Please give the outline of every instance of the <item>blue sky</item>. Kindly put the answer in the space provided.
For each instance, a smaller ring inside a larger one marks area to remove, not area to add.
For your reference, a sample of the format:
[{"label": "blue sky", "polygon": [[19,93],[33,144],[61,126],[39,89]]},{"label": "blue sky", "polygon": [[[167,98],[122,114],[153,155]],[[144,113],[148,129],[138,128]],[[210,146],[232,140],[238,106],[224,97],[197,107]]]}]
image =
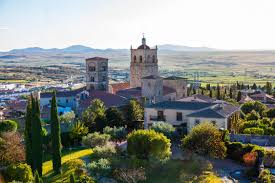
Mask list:
[{"label": "blue sky", "polygon": [[0,50],[5,51],[10,49],[37,46],[47,48],[55,47],[60,48],[76,44],[81,44],[96,48],[129,48],[131,44],[138,47],[143,32],[146,34],[148,45],[165,44],[177,44],[191,46],[205,46],[224,49],[275,49],[275,25],[274,23],[275,13],[274,9],[275,5],[275,0],[0,0]]}]

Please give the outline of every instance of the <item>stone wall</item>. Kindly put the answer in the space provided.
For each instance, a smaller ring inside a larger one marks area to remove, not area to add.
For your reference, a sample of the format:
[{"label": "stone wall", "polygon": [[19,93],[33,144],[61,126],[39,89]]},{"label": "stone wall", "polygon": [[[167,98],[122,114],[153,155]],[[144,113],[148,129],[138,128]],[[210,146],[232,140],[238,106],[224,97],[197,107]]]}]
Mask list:
[{"label": "stone wall", "polygon": [[184,78],[171,77],[169,78],[165,78],[163,81],[163,86],[166,86],[172,88],[176,90],[176,100],[178,100],[182,98],[187,97],[187,80]]},{"label": "stone wall", "polygon": [[247,143],[254,144],[262,146],[275,146],[275,136],[259,135],[240,134],[230,134],[230,141],[233,142],[241,142],[247,144]]}]

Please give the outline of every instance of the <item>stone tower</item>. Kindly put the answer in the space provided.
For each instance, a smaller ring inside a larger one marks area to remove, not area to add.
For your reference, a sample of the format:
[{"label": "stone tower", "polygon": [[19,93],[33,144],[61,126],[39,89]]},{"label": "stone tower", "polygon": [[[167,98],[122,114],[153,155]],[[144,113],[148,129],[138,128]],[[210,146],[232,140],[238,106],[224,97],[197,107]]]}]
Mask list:
[{"label": "stone tower", "polygon": [[108,91],[108,60],[107,58],[97,57],[92,57],[94,58],[90,58],[86,59],[86,82],[87,90],[99,90]]},{"label": "stone tower", "polygon": [[150,47],[146,45],[146,40],[144,36],[142,39],[142,45],[141,45],[136,49],[132,49],[131,47],[131,54],[130,73],[130,86],[134,88],[137,87],[141,87],[141,79],[147,76],[154,75],[154,76],[158,76],[158,65],[157,50],[157,46],[155,49],[151,49]]}]

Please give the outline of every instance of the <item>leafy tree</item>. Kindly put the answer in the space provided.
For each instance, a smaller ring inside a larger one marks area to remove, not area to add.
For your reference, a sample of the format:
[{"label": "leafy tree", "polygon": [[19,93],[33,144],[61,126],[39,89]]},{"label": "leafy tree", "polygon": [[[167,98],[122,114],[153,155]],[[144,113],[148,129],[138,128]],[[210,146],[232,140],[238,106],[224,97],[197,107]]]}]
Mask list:
[{"label": "leafy tree", "polygon": [[1,165],[3,166],[15,163],[21,162],[25,160],[25,155],[24,146],[22,143],[22,139],[19,133],[15,132],[16,133],[9,132],[5,132],[7,133],[2,133],[0,137],[0,167]]},{"label": "leafy tree", "polygon": [[138,131],[134,131],[128,135],[127,140],[127,150],[130,155],[134,155],[138,158],[144,159],[148,159],[151,157],[158,159],[166,159],[170,157],[171,153],[171,144],[169,139],[161,133],[156,132],[153,130],[136,130]]},{"label": "leafy tree", "polygon": [[86,111],[83,112],[82,116],[82,120],[84,123],[89,129],[89,131],[102,131],[104,127],[108,126],[107,125],[105,113],[106,109],[104,104],[101,100],[97,99],[96,99],[92,101],[91,104]]},{"label": "leafy tree", "polygon": [[183,148],[202,155],[208,155],[215,158],[224,158],[226,154],[226,147],[224,142],[222,133],[211,123],[209,122],[205,122],[195,126],[192,130],[183,140]]},{"label": "leafy tree", "polygon": [[42,130],[40,117],[40,113],[39,102],[37,99],[33,99],[32,104],[32,113],[33,113],[31,125],[32,151],[32,169],[33,171],[37,170],[40,176],[41,174],[42,176],[42,154],[43,156],[42,149]]},{"label": "leafy tree", "polygon": [[152,124],[151,129],[157,132],[162,133],[167,137],[171,139],[175,131],[175,129],[171,124],[163,122],[156,122]]},{"label": "leafy tree", "polygon": [[86,136],[83,137],[82,141],[83,145],[85,145],[87,147],[93,148],[97,146],[102,146],[106,145],[110,138],[110,135],[106,134],[101,134],[97,132],[93,132],[95,133],[91,133]]},{"label": "leafy tree", "polygon": [[266,89],[266,93],[270,95],[272,94],[272,86],[271,82],[266,82],[265,89]]},{"label": "leafy tree", "polygon": [[252,112],[252,110],[254,110],[260,114],[262,116],[264,113],[265,110],[266,112],[267,106],[258,101],[251,101],[249,102],[244,103],[241,107],[241,111],[245,114],[249,114],[248,113]]},{"label": "leafy tree", "polygon": [[246,119],[248,121],[252,120],[256,120],[260,119],[260,117],[259,113],[258,113],[254,110],[253,109],[250,113],[246,114],[245,120]]},{"label": "leafy tree", "polygon": [[88,127],[85,126],[84,123],[82,123],[79,121],[75,123],[71,130],[70,134],[70,138],[74,140],[77,143],[81,142],[82,138],[83,137],[88,134],[89,130]]},{"label": "leafy tree", "polygon": [[257,88],[257,87],[256,83],[254,83],[251,88],[251,89],[256,90]]},{"label": "leafy tree", "polygon": [[0,123],[0,134],[4,132],[15,132],[17,130],[17,126],[18,126],[16,122],[12,120],[5,120],[1,122]]},{"label": "leafy tree", "polygon": [[260,135],[264,135],[264,130],[260,128],[256,127],[251,127],[253,128],[248,128],[244,129],[243,133],[246,134],[251,134]]},{"label": "leafy tree", "polygon": [[122,141],[122,140],[126,139],[127,133],[127,131],[125,127],[121,127],[117,128],[116,126],[112,128],[112,127],[107,126],[107,127],[104,128],[103,131],[104,134],[108,134],[110,135],[112,140],[118,141]]},{"label": "leafy tree", "polygon": [[125,118],[127,122],[128,127],[136,127],[136,124],[134,124],[138,121],[142,121],[143,119],[144,111],[143,107],[139,104],[137,100],[133,99],[131,100],[130,100],[128,104],[125,108]]},{"label": "leafy tree", "polygon": [[108,126],[112,127],[117,126],[115,127],[125,126],[124,120],[121,112],[115,107],[111,107],[106,110],[106,117]]},{"label": "leafy tree", "polygon": [[24,163],[20,163],[16,164],[10,164],[8,167],[7,165],[6,176],[7,181],[12,182],[10,181],[27,182],[31,182],[33,179],[33,174],[30,166]]},{"label": "leafy tree", "polygon": [[32,115],[32,104],[33,96],[29,97],[26,110],[25,123],[25,128],[24,135],[25,141],[26,159],[26,163],[31,166],[32,166],[32,144],[31,131]]},{"label": "leafy tree", "polygon": [[242,98],[242,96],[241,91],[238,91],[236,100],[237,100],[238,103]]},{"label": "leafy tree", "polygon": [[74,111],[70,111],[72,112],[67,112],[60,116],[59,119],[60,122],[65,122],[66,123],[73,122],[75,118],[75,114]]},{"label": "leafy tree", "polygon": [[56,97],[56,93],[54,92],[51,103],[51,134],[52,152],[52,157],[53,169],[56,174],[58,174],[60,173],[61,163],[61,145],[60,126],[57,109]]}]

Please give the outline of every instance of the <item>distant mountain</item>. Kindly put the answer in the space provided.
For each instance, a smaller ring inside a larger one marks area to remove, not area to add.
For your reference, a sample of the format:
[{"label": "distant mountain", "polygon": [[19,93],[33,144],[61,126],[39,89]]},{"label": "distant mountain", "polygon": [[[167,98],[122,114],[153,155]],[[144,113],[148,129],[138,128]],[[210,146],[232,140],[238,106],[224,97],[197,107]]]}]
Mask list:
[{"label": "distant mountain", "polygon": [[[8,52],[2,52],[0,53],[17,54],[30,54],[49,53],[87,53],[110,52],[125,51],[129,49],[114,49],[110,48],[104,49],[96,49],[89,47],[81,45],[73,45],[68,47],[60,49],[56,48],[46,49],[38,47],[32,47],[20,49],[15,49],[11,50]],[[196,52],[203,51],[217,51],[216,49],[205,47],[192,47],[177,45],[167,44],[163,44],[165,45],[159,45],[158,48],[161,51],[198,51]]]},{"label": "distant mountain", "polygon": [[165,45],[159,45],[158,48],[159,50],[172,51],[199,51],[197,52],[202,51],[217,51],[217,49],[205,47],[191,47],[179,45],[167,44],[163,44]]}]

